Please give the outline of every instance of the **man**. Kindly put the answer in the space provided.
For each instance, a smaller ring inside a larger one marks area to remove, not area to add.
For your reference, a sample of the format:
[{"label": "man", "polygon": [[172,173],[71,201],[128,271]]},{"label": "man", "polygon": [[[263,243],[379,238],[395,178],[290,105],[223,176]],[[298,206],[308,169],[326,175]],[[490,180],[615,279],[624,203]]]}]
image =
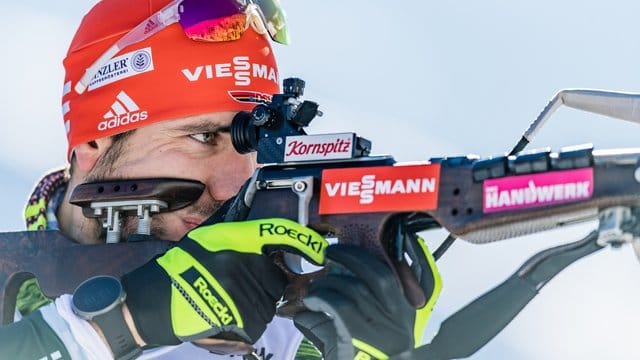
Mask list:
[{"label": "man", "polygon": [[[156,238],[181,242],[170,251],[118,280],[102,278],[90,281],[73,295],[62,296],[51,303],[39,294],[35,282],[22,286],[18,306],[26,318],[0,330],[0,356],[27,358],[132,358],[140,356],[152,358],[227,358],[207,351],[220,351],[222,345],[253,344],[252,355],[268,359],[318,358],[314,348],[303,337],[301,331],[329,358],[385,358],[415,346],[441,286],[436,272],[425,273],[427,303],[417,311],[407,303],[391,270],[363,250],[337,246],[319,254],[281,235],[255,237],[260,222],[244,221],[202,225],[227,200],[234,196],[256,168],[255,156],[238,154],[231,144],[229,127],[237,111],[250,110],[266,96],[279,92],[277,68],[269,39],[286,42],[284,23],[276,2],[262,1],[248,4],[231,0],[102,0],[83,19],[64,61],[66,73],[62,105],[68,141],[69,169],[50,174],[38,185],[26,210],[28,229],[58,229],[77,242],[89,244],[105,242],[102,223],[84,216],[81,209],[69,203],[70,192],[81,183],[110,179],[149,178],[185,178],[201,182],[206,187],[200,198],[189,207],[152,216],[151,232]],[[313,283],[305,303],[309,309],[292,320],[273,317],[287,280],[268,255],[266,248],[292,250],[321,265],[327,259],[343,265],[351,274],[332,274]],[[285,219],[270,219],[274,223],[327,244],[316,232]],[[108,307],[91,309],[112,284],[123,293]],[[122,218],[123,239],[135,231],[136,217]],[[434,262],[425,250],[424,261],[430,269]]]}]

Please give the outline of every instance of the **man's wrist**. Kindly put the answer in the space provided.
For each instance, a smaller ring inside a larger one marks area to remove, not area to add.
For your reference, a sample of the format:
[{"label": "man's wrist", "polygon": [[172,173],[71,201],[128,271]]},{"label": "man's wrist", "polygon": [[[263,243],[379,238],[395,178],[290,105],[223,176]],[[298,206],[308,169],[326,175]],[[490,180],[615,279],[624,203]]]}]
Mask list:
[{"label": "man's wrist", "polygon": [[118,279],[110,276],[97,276],[84,281],[75,289],[72,301],[72,308],[75,314],[84,319],[89,321],[101,339],[111,351],[114,358],[121,360],[133,359],[141,354],[144,343],[136,329],[135,324],[125,303],[126,293]]},{"label": "man's wrist", "polygon": [[[146,346],[146,342],[142,338],[138,332],[130,312],[125,302],[122,306],[123,317],[124,317],[126,324],[131,334],[138,346],[142,347]],[[89,322],[104,343],[109,347],[108,341],[106,339],[103,333],[98,324],[90,320]]]},{"label": "man's wrist", "polygon": [[[137,345],[141,348],[147,345],[146,344],[138,332],[130,312],[128,308],[125,303],[123,303],[121,309],[125,322],[131,334]],[[108,341],[99,325],[95,321],[89,320],[88,321],[100,338],[101,340],[111,352],[114,357],[115,355],[114,350],[112,350]]]},{"label": "man's wrist", "polygon": [[126,303],[123,303],[122,308],[123,315],[130,332],[133,337],[135,341],[141,348],[147,345],[145,341],[143,340],[136,327],[132,316]]}]

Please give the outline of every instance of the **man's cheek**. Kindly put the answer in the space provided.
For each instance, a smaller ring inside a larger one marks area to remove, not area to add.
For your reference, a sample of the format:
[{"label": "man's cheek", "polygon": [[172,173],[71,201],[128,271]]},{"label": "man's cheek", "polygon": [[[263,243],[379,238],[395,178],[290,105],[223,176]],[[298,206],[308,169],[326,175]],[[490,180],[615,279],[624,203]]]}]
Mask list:
[{"label": "man's cheek", "polygon": [[151,234],[156,238],[161,240],[178,241],[190,230],[177,216],[168,213],[155,215],[152,219]]}]

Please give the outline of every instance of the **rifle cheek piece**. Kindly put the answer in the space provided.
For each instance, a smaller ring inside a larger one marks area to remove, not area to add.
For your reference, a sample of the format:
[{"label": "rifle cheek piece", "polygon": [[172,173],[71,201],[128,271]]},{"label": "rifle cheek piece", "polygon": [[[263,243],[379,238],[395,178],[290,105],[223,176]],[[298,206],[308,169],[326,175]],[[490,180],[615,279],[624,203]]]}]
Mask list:
[{"label": "rifle cheek piece", "polygon": [[169,178],[144,178],[138,179],[111,180],[79,184],[72,192],[69,202],[82,208],[85,217],[102,219],[102,223],[107,232],[106,237],[106,243],[116,243],[121,241],[121,215],[131,214],[138,217],[138,226],[136,235],[150,235],[152,214],[164,211],[173,211],[186,207],[198,199],[204,190],[204,184],[198,181],[193,180]]}]

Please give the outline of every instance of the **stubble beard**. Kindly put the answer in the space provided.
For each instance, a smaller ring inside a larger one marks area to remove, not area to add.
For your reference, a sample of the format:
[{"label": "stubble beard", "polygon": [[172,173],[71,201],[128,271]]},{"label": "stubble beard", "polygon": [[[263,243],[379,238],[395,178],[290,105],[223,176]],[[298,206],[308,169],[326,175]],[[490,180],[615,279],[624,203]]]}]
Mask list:
[{"label": "stubble beard", "polygon": [[[188,214],[192,217],[196,216],[206,220],[220,208],[224,202],[220,201],[199,201],[183,209],[174,212],[157,214],[152,217],[150,234],[158,239],[176,241],[186,234],[181,234],[176,238],[175,236],[164,220],[165,219],[170,216],[176,216],[180,213]],[[137,230],[138,219],[136,215],[122,216],[122,239],[127,239],[129,235],[136,234]]]},{"label": "stubble beard", "polygon": [[[207,219],[212,215],[223,205],[224,201],[206,199],[202,196],[197,202],[183,209],[177,210],[176,214],[164,213],[153,215],[151,221],[150,231],[151,235],[158,239],[167,240],[179,240],[166,225],[164,219],[170,216],[177,216],[177,212],[197,218]],[[92,182],[131,179],[125,174],[119,174],[117,170],[120,158],[122,154],[128,137],[133,131],[115,137],[113,142],[86,177],[85,182]],[[135,213],[131,214],[121,214],[121,237],[120,241],[125,241],[132,235],[137,233],[138,219]],[[106,242],[106,231],[103,227],[101,218],[91,219],[95,221],[95,229],[92,229],[94,236],[102,242]],[[180,237],[184,236],[186,234],[181,234]]]}]

